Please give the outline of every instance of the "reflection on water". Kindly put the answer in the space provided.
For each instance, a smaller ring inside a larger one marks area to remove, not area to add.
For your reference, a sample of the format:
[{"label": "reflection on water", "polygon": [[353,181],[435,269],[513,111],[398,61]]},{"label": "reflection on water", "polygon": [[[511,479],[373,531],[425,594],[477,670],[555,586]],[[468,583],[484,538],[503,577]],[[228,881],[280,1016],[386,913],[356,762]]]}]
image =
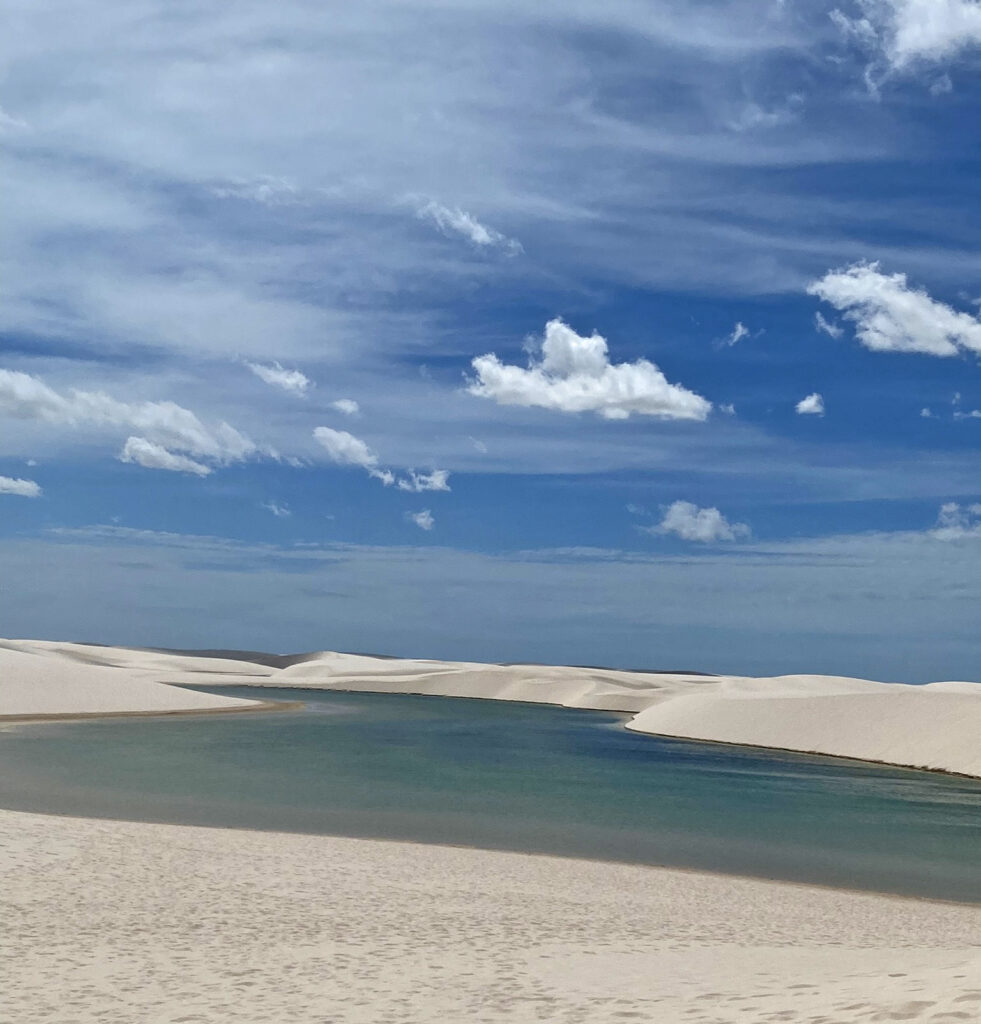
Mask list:
[{"label": "reflection on water", "polygon": [[221,693],[307,702],[303,711],[253,715],[110,719],[22,726],[0,733],[0,806],[74,814],[429,841],[674,865],[981,902],[981,782],[835,760],[648,737],[625,731],[618,715],[527,705],[444,698],[249,688]]}]

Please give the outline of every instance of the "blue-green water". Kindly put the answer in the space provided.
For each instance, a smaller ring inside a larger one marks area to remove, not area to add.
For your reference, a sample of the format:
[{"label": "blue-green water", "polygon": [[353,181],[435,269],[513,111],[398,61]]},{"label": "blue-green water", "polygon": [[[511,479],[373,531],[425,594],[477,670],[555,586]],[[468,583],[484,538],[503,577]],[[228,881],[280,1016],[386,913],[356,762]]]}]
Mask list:
[{"label": "blue-green water", "polygon": [[623,730],[622,716],[537,706],[444,698],[247,688],[222,693],[305,702],[304,710],[265,714],[109,719],[18,726],[0,733],[0,806],[69,814],[415,840],[671,865],[943,898],[981,902],[981,782],[836,760],[647,737]]}]

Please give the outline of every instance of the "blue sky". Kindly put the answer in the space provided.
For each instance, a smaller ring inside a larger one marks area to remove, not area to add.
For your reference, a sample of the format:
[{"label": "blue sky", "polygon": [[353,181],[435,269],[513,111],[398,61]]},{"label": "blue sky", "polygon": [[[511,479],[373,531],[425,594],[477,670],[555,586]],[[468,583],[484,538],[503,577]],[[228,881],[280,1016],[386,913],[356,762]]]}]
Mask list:
[{"label": "blue sky", "polygon": [[99,0],[79,20],[76,5],[14,3],[0,48],[0,139],[5,187],[0,290],[0,633],[165,646],[372,650],[385,653],[764,673],[821,671],[909,680],[981,677],[975,612],[981,592],[980,170],[981,6],[974,0],[500,2],[428,0],[340,5]]}]

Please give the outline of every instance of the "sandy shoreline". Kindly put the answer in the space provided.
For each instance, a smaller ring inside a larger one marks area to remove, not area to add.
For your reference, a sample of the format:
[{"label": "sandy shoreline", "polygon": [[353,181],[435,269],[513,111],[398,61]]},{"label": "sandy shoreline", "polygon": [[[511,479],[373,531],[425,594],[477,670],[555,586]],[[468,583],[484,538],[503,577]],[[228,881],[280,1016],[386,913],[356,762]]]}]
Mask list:
[{"label": "sandy shoreline", "polygon": [[330,1021],[334,1024],[414,1021],[605,1022],[636,1020],[730,1024],[740,1021],[972,1021],[981,1009],[981,908],[657,868],[394,842],[64,818],[0,811],[0,869],[5,931],[0,960],[10,1021],[200,1022]]},{"label": "sandy shoreline", "polygon": [[47,716],[216,710],[255,707],[255,702],[179,688],[183,686],[250,686],[422,694],[537,703],[619,712],[632,716],[626,728],[655,735],[831,756],[981,778],[981,683],[946,681],[918,686],[839,677],[802,675],[761,678],[642,672],[541,665],[502,665],[389,658],[322,652],[291,658],[236,659],[224,651],[221,656],[28,640],[0,640],[0,716],[27,719]]}]

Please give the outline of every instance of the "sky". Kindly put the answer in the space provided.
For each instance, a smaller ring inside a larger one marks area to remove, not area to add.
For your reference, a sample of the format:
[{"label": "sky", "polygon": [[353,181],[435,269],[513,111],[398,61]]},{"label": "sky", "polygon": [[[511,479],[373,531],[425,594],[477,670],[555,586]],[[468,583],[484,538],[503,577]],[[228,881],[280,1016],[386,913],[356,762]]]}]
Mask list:
[{"label": "sky", "polygon": [[975,0],[539,0],[370,0],[357,4],[103,0],[86,5],[7,0],[0,58],[0,634],[164,647],[366,651],[396,655],[765,674],[820,672],[896,680],[981,679],[981,475],[981,204],[981,4]]}]

